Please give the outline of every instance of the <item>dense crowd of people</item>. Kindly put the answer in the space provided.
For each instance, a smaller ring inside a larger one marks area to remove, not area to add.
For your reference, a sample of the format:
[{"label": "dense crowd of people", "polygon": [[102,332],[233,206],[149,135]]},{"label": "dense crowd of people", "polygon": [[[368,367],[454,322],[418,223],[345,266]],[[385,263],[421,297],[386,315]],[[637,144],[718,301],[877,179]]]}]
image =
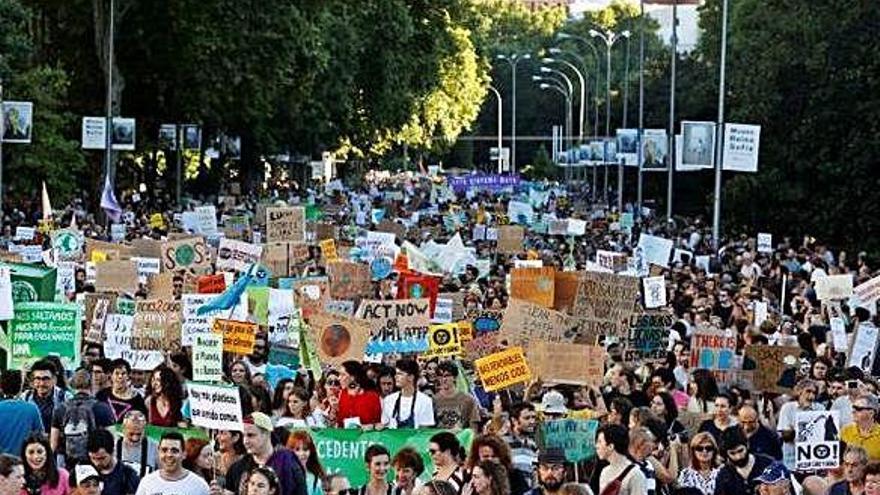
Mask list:
[{"label": "dense crowd of people", "polygon": [[[385,218],[406,227],[399,241],[442,243],[458,234],[475,258],[492,260],[487,272],[472,264],[443,275],[440,292],[461,294],[464,313],[506,309],[511,296],[506,280],[516,260],[538,260],[561,271],[595,270],[598,250],[633,255],[640,232],[672,240],[678,256],[666,266],[651,266],[651,273],[666,278],[666,310],[673,315],[664,359],[628,360],[624,341],[602,337],[605,358],[603,383],[556,384],[537,379],[496,392],[485,392],[471,362],[455,357],[424,359],[414,354],[387,354],[380,360],[349,360],[319,370],[301,365],[293,376],[271,383],[266,372],[273,343],[263,327],[249,355],[224,354],[224,380],[239,391],[243,419],[241,431],[193,429],[186,384],[194,378],[192,349],[167,354],[165,362],[153,369],[136,369],[124,358],[107,359],[102,344],[83,343],[80,366],[66,368],[56,356],[41,356],[25,370],[5,369],[0,380],[0,494],[215,495],[623,495],[880,494],[880,436],[878,386],[871,364],[850,362],[852,341],[859,327],[875,325],[876,302],[838,301],[834,308],[817,298],[816,283],[823,276],[847,274],[857,286],[876,275],[865,252],[854,257],[811,239],[784,239],[759,252],[754,233],[730,238],[714,253],[706,224],[697,219],[659,220],[650,210],[618,212],[589,204],[585,192],[549,183],[523,183],[498,190],[448,188],[442,177],[408,176],[372,177],[358,185],[327,184],[273,198],[275,204],[314,205],[324,210],[324,221],[340,226],[340,248],[380,222],[369,210],[381,209]],[[749,345],[798,346],[800,361],[783,392],[756,389],[748,381],[695,366],[690,341],[695,330],[709,326],[735,338],[738,363]],[[500,254],[494,241],[473,238],[474,227],[509,224],[508,201],[523,194],[540,197],[532,205],[541,219],[583,219],[589,223],[584,235],[552,235],[528,225],[520,254]],[[383,432],[396,429],[431,430],[427,445],[392,448],[381,442],[364,445],[360,460],[330,471],[315,433],[330,428]],[[840,428],[835,467],[804,470],[795,465],[799,412],[836,411]],[[142,237],[161,239],[182,230],[172,211],[161,213],[161,228],[147,204],[126,202],[127,241]],[[573,461],[565,448],[547,443],[540,425],[563,419],[594,422],[594,436],[572,436],[573,443],[595,445],[591,456]],[[56,225],[74,224],[89,238],[110,240],[110,232],[78,203],[55,215]],[[254,222],[258,199],[238,196],[234,202],[215,200],[218,218],[242,214],[250,217],[249,239],[262,228]],[[17,226],[35,225],[42,213],[17,211],[7,213],[3,233],[10,244]],[[396,298],[395,271],[372,283],[375,299]],[[321,252],[314,241],[301,276],[325,275]],[[842,348],[833,342],[831,316],[840,317],[850,341]],[[76,293],[94,292],[82,266],[77,272]],[[756,302],[769,312],[756,326]],[[147,298],[146,284],[132,297]],[[360,198],[367,198],[366,209],[356,206]],[[351,479],[367,480],[352,487]]]}]

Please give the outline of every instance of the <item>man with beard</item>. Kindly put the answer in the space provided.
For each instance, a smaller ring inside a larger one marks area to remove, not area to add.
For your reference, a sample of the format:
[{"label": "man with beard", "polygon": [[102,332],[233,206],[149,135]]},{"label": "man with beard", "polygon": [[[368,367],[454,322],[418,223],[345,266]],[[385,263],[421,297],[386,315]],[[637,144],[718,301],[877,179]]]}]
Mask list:
[{"label": "man with beard", "polygon": [[565,455],[562,449],[553,447],[542,450],[538,457],[538,486],[526,492],[526,495],[556,495],[560,493],[560,489],[566,480],[566,473],[565,469],[566,461]]},{"label": "man with beard", "polygon": [[759,419],[758,414],[754,407],[750,405],[744,405],[738,410],[737,418],[748,440],[749,448],[749,452],[753,454],[763,454],[777,460],[782,460],[781,442],[777,433],[764,426]]},{"label": "man with beard", "polygon": [[256,336],[253,351],[249,356],[245,356],[243,360],[247,365],[252,376],[259,374],[265,374],[266,372],[269,349],[268,344],[268,338],[265,333],[261,333]]},{"label": "man with beard", "polygon": [[755,495],[758,483],[757,478],[774,462],[772,458],[759,454],[750,454],[748,448],[748,441],[740,426],[730,426],[721,434],[721,447],[727,461],[720,469],[716,481],[715,495]]},{"label": "man with beard", "polygon": [[502,438],[510,446],[514,469],[522,472],[528,480],[533,479],[534,466],[538,456],[538,448],[534,438],[537,424],[537,417],[534,405],[527,402],[513,405],[510,416],[511,422],[510,433]]}]

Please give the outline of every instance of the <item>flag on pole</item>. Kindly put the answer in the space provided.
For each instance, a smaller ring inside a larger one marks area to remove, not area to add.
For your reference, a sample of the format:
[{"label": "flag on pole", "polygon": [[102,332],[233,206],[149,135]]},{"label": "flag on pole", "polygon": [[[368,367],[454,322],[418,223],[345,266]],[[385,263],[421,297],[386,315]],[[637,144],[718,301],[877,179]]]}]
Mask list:
[{"label": "flag on pole", "polygon": [[100,205],[107,215],[110,218],[115,222],[119,222],[121,217],[122,209],[115,197],[110,181],[109,174],[105,178],[105,182]]},{"label": "flag on pole", "polygon": [[52,216],[53,212],[48,193],[45,182],[44,180],[42,183],[42,208],[43,220],[50,220]]}]

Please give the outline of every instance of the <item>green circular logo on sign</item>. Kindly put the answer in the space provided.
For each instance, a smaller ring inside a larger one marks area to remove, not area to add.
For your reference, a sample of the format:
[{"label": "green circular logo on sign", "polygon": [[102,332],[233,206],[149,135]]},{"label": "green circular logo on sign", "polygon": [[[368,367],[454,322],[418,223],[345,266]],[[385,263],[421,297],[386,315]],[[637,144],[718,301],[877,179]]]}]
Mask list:
[{"label": "green circular logo on sign", "polygon": [[57,241],[58,246],[61,251],[65,253],[71,253],[76,251],[80,248],[80,244],[75,234],[68,232],[66,232],[59,235]]},{"label": "green circular logo on sign", "polygon": [[25,281],[18,280],[11,283],[12,298],[15,303],[24,302],[33,302],[38,300],[38,296],[37,292],[31,284]]},{"label": "green circular logo on sign", "polygon": [[175,260],[178,265],[183,266],[187,266],[193,263],[195,257],[195,253],[193,247],[189,245],[182,245],[176,249],[175,254]]},{"label": "green circular logo on sign", "polygon": [[413,298],[422,298],[425,291],[424,292],[424,287],[420,284],[416,284],[412,285],[410,289],[410,296]]}]

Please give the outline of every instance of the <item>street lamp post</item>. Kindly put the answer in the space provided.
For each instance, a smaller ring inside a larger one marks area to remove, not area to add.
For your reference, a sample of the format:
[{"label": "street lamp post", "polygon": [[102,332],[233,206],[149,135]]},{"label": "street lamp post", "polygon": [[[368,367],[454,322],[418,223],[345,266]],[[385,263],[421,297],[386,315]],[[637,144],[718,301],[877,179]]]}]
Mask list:
[{"label": "street lamp post", "polygon": [[516,94],[516,79],[518,63],[524,60],[530,60],[531,54],[519,54],[515,53],[510,55],[499,54],[496,58],[499,60],[503,60],[510,64],[511,70],[511,100],[512,104],[511,129],[511,175],[516,173]]},{"label": "street lamp post", "polygon": [[[611,110],[610,89],[611,67],[611,50],[615,42],[622,37],[628,39],[631,33],[627,30],[620,33],[615,33],[609,30],[603,33],[593,29],[588,32],[593,37],[602,40],[606,46],[606,123],[605,130],[606,138],[610,138],[610,124]],[[608,185],[607,163],[605,169],[604,198],[607,205],[608,202],[607,193]],[[622,169],[622,164],[618,164],[619,170],[619,176]],[[622,195],[622,188],[620,192]]]},{"label": "street lamp post", "polygon": [[584,137],[585,98],[586,90],[586,85],[585,78],[582,72],[573,64],[564,59],[558,58],[552,58],[548,57],[541,60],[544,64],[553,63],[561,63],[572,69],[577,76],[580,83],[580,100],[578,126],[578,136],[579,144],[583,143]]},{"label": "street lamp post", "polygon": [[[573,112],[572,108],[573,90],[570,80],[562,73],[542,66],[541,72],[545,74],[553,73],[561,76],[565,79],[559,79],[545,75],[532,75],[533,81],[542,82],[541,89],[546,90],[545,85],[563,92],[567,106],[565,122],[565,133],[563,139],[568,138],[568,144],[567,149],[570,151],[572,147],[572,116]],[[566,180],[570,182],[571,176],[571,166],[566,168]],[[544,69],[550,69],[545,71]]]},{"label": "street lamp post", "polygon": [[727,44],[728,0],[723,0],[722,7],[722,30],[720,62],[718,113],[718,118],[716,139],[717,145],[716,151],[713,208],[713,247],[716,255],[719,249],[720,239],[721,184],[722,178],[724,135],[726,59]]},{"label": "street lamp post", "polygon": [[[542,90],[552,89],[562,94],[564,98],[565,108],[565,120],[567,129],[564,131],[570,133],[570,129],[572,116],[572,108],[571,93],[567,91],[564,87],[557,82],[556,84],[544,83],[539,84]],[[554,81],[552,78],[548,80]],[[570,146],[567,150],[570,151]]]},{"label": "street lamp post", "polygon": [[669,160],[667,190],[667,219],[672,219],[672,212],[674,168],[676,162],[675,129],[675,113],[676,79],[677,43],[678,39],[677,32],[677,0],[673,0],[672,10],[673,14],[671,46],[671,70],[669,116]]},{"label": "street lamp post", "polygon": [[637,202],[635,216],[638,220],[641,216],[641,212],[643,199],[643,178],[642,169],[643,153],[641,143],[643,138],[644,124],[644,73],[645,35],[644,0],[640,0],[639,35],[639,94],[638,139],[637,162],[638,168],[637,197]]},{"label": "street lamp post", "polygon": [[498,110],[497,115],[497,150],[498,154],[497,159],[497,170],[498,174],[502,174],[502,118],[503,114],[502,99],[499,91],[494,86],[490,85],[488,87],[495,95],[497,99]]}]

